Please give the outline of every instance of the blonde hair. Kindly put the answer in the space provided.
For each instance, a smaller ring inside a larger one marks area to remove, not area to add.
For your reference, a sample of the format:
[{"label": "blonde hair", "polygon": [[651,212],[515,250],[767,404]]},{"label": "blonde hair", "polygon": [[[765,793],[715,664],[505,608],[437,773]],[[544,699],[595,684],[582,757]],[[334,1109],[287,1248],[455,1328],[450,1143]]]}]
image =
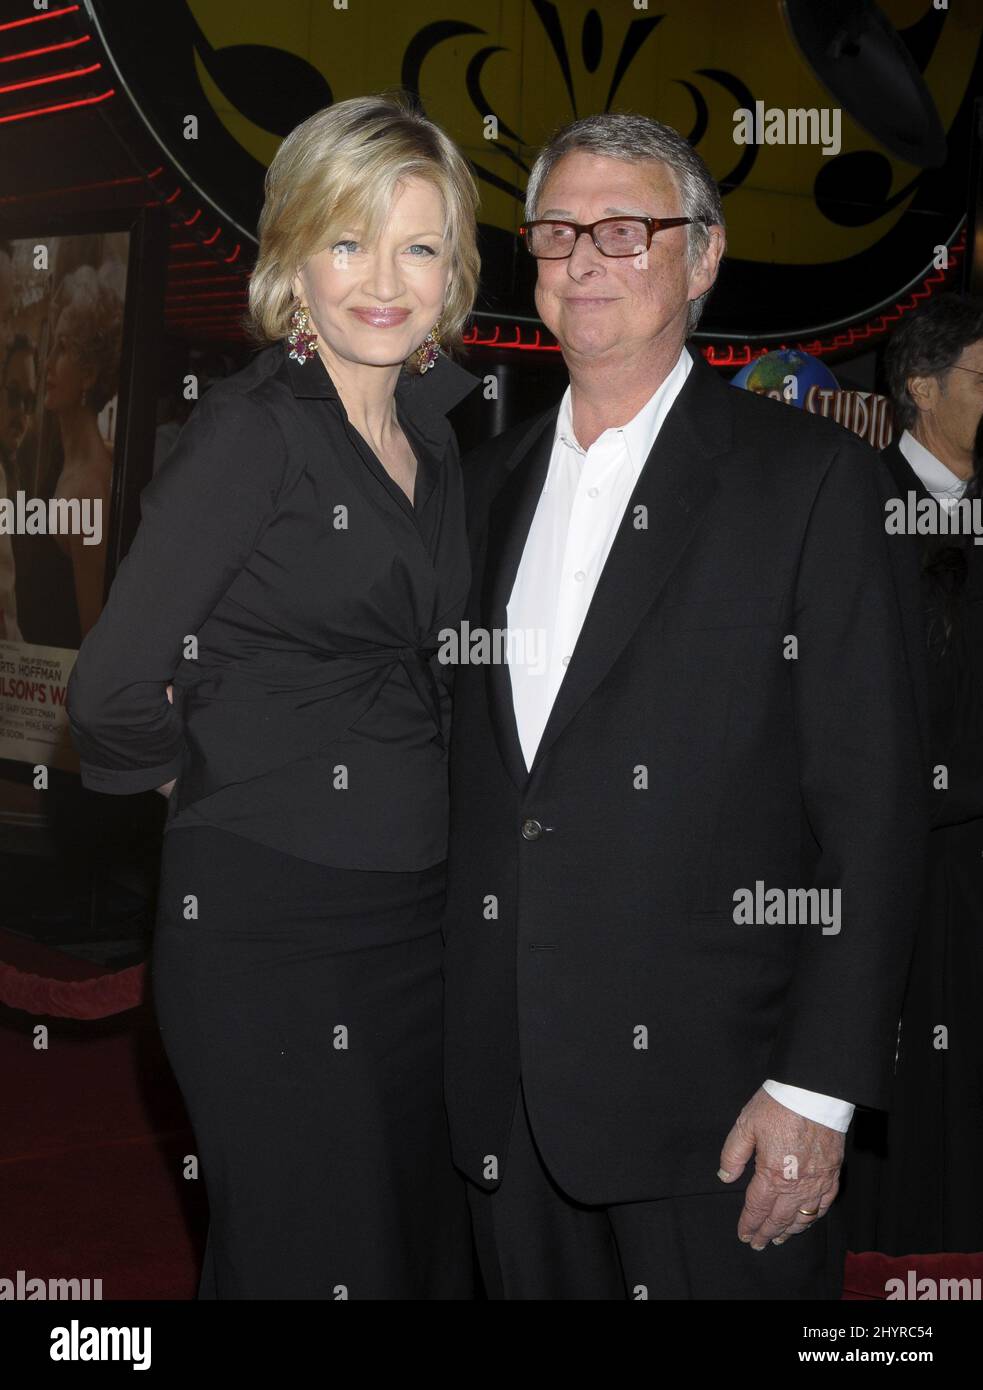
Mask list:
[{"label": "blonde hair", "polygon": [[53,331],[63,310],[65,315],[64,331],[73,357],[83,370],[92,370],[96,378],[87,391],[86,402],[98,414],[118,391],[119,384],[126,272],[118,258],[110,257],[97,268],[90,264],[81,264],[66,275],[52,297],[50,308],[50,324]]},{"label": "blonde hair", "polygon": [[[451,266],[447,293],[439,324],[442,348],[458,348],[477,294],[480,261],[475,237],[479,192],[466,160],[447,135],[413,106],[408,95],[399,91],[347,100],[322,109],[297,126],[281,143],[265,175],[265,202],[258,222],[259,251],[248,289],[249,310],[242,323],[251,340],[265,346],[288,335],[295,299],[291,283],[302,265],[346,229],[357,227],[369,243],[375,240],[384,224],[398,181],[414,176],[430,181],[442,195]],[[419,370],[414,351],[404,365],[410,370]]]}]

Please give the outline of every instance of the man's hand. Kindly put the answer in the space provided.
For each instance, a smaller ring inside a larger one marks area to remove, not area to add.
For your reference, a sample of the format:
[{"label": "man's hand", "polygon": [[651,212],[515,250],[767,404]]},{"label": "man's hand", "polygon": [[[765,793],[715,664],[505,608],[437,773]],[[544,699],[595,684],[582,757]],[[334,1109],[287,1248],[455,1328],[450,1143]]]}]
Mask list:
[{"label": "man's hand", "polygon": [[750,1157],[755,1156],[755,1174],[747,1188],[737,1234],[755,1250],[763,1250],[769,1241],[780,1245],[790,1236],[802,1233],[823,1216],[837,1194],[846,1135],[792,1111],[760,1088],[740,1113],[722,1148],[720,1164],[722,1180],[731,1182],[740,1177]]}]

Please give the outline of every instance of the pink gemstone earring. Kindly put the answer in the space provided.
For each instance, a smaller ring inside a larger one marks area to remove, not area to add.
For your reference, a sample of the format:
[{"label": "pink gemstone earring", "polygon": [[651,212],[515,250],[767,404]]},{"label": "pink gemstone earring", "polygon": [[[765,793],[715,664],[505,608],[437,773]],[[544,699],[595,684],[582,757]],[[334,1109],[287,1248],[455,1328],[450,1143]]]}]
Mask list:
[{"label": "pink gemstone earring", "polygon": [[430,331],[421,346],[417,351],[417,359],[421,375],[434,366],[438,360],[439,352],[440,334],[437,324]]},{"label": "pink gemstone earring", "polygon": [[291,314],[290,323],[291,327],[286,339],[292,346],[289,357],[297,360],[300,365],[304,364],[309,356],[313,355],[316,350],[318,341],[316,333],[310,328],[310,316],[306,305],[298,304]]}]

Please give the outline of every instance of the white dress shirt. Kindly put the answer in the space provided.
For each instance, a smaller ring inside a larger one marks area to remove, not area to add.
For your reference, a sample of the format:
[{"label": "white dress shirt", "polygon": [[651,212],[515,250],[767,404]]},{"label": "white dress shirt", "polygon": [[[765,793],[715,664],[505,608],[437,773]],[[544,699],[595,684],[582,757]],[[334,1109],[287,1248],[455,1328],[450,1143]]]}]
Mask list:
[{"label": "white dress shirt", "polygon": [[[523,653],[523,659],[508,663],[518,733],[527,769],[531,765],[605,563],[637,481],[661,427],[694,363],[685,346],[671,371],[634,418],[621,427],[608,427],[585,451],[573,432],[571,390],[569,386],[561,400],[547,475],[529,531],[507,608],[508,651]],[[851,1103],[768,1079],[762,1084],[769,1095],[791,1110],[845,1133],[855,1110]]]},{"label": "white dress shirt", "polygon": [[969,480],[961,479],[924,446],[909,431],[904,430],[898,442],[898,447],[926,489],[936,501],[948,509],[964,495]]}]

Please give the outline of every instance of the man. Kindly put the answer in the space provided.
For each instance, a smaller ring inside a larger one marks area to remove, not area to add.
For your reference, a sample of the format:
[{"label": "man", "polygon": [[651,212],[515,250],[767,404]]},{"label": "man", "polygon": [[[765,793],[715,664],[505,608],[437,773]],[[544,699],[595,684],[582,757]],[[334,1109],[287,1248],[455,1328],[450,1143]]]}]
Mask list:
[{"label": "man", "polygon": [[963,496],[975,470],[974,443],[983,410],[983,302],[970,298],[945,293],[901,324],[892,337],[884,360],[900,436],[883,451],[901,496],[913,489],[921,499],[930,495],[945,508]]},{"label": "man", "polygon": [[456,671],[446,952],[446,1084],[455,1160],[467,1177],[481,1268],[490,1298],[838,1298],[844,1242],[834,1197],[852,1106],[886,1104],[922,848],[924,789],[909,671],[888,554],[877,455],[834,424],[729,388],[685,341],[716,278],[725,239],[718,192],[705,166],[678,133],[642,115],[606,114],[574,122],[550,141],[529,176],[526,244],[538,260],[537,309],[563,350],[571,384],[560,405],[483,446],[466,462],[474,580],[467,622],[536,657]]},{"label": "man", "polygon": [[[983,548],[964,524],[980,506],[979,454],[983,424],[983,302],[950,294],[940,296],[898,326],[884,356],[899,435],[884,452],[907,529],[892,540],[909,551],[913,583],[907,606],[919,625],[919,644],[930,694],[932,795],[927,877],[901,1019],[896,1075],[890,1114],[863,1115],[855,1128],[846,1197],[851,1247],[893,1253],[977,1250],[983,1247],[983,1206],[979,1201],[975,1159],[983,1146],[983,1119],[978,1098],[983,1035],[980,1025],[980,925],[983,920]],[[910,518],[925,529],[911,531]]]}]

